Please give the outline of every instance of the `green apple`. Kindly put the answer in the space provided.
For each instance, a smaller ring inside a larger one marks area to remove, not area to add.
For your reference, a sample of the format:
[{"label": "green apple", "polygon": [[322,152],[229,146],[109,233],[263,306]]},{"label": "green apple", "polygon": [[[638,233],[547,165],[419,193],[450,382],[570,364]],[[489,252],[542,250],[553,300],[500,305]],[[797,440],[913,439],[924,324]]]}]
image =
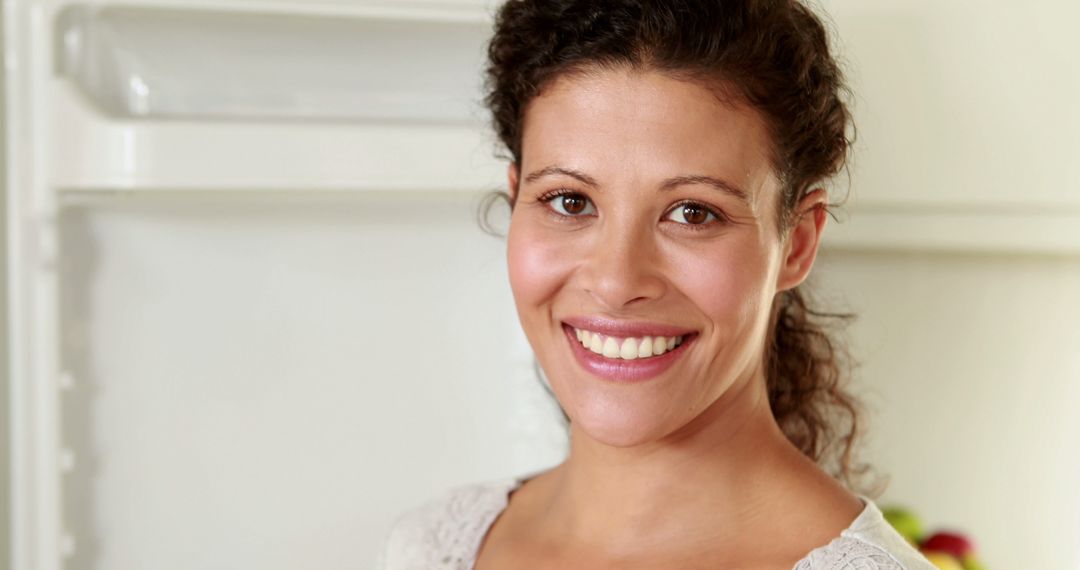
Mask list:
[{"label": "green apple", "polygon": [[979,560],[973,555],[969,555],[962,558],[962,563],[964,570],[986,570],[986,566]]},{"label": "green apple", "polygon": [[965,570],[964,566],[955,558],[948,554],[941,552],[923,552],[922,554],[936,567],[940,570]]},{"label": "green apple", "polygon": [[882,513],[884,517],[897,531],[902,536],[910,543],[917,547],[922,539],[924,534],[922,522],[915,514],[904,508],[896,506],[882,508]]}]

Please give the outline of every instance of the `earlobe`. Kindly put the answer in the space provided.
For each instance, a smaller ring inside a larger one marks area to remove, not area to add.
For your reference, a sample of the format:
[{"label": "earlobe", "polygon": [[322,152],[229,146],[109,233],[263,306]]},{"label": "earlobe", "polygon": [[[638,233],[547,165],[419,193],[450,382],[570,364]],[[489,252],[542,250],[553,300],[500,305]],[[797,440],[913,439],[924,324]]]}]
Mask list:
[{"label": "earlobe", "polygon": [[794,288],[806,280],[815,260],[826,221],[827,192],[819,187],[807,194],[796,208],[796,220],[789,232],[777,284],[777,292]]}]

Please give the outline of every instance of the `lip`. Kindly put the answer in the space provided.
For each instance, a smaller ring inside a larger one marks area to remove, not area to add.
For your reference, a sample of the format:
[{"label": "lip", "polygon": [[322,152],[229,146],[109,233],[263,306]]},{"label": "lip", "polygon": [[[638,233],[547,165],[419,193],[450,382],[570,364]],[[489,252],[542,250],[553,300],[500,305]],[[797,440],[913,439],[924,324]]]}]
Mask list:
[{"label": "lip", "polygon": [[[667,370],[678,361],[698,336],[694,333],[679,333],[665,336],[679,336],[686,334],[681,344],[674,349],[661,355],[642,359],[628,360],[608,359],[585,348],[577,338],[572,326],[564,322],[562,327],[576,360],[582,368],[596,376],[609,381],[624,383],[632,383],[646,381],[658,376]],[[630,333],[623,336],[635,336]],[[605,334],[603,330],[595,331]],[[618,336],[615,332],[610,336]]]},{"label": "lip", "polygon": [[651,336],[664,336],[666,337],[690,335],[698,331],[670,325],[641,321],[621,321],[593,316],[573,316],[563,319],[563,323],[568,324],[572,327],[619,338]]}]

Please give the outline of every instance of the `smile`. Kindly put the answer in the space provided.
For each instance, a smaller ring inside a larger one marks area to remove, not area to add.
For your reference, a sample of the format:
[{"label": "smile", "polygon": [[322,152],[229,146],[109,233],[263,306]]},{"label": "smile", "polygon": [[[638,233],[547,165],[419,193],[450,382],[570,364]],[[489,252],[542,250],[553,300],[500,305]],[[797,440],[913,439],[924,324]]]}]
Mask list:
[{"label": "smile", "polygon": [[620,338],[611,336],[605,336],[599,333],[581,329],[574,328],[575,335],[584,348],[609,359],[634,360],[658,356],[675,349],[684,339],[684,335],[674,336],[651,336]]},{"label": "smile", "polygon": [[[637,383],[657,377],[678,362],[697,338],[698,333],[675,329],[654,332],[667,333],[682,332],[668,336],[661,334],[643,334],[652,331],[632,330],[620,330],[616,327],[609,327],[609,332],[622,333],[622,336],[601,333],[564,323],[562,327],[575,361],[585,371],[598,378],[618,383]],[[631,332],[638,336],[628,336],[626,332]]]}]

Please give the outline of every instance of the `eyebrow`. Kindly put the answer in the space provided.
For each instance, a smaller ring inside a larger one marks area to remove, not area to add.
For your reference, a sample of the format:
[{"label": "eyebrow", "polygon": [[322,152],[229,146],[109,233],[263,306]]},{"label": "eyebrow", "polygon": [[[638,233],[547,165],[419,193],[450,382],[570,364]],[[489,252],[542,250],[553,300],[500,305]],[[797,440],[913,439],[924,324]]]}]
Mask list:
[{"label": "eyebrow", "polygon": [[685,176],[679,176],[667,179],[660,186],[661,191],[670,191],[681,185],[694,184],[704,184],[738,199],[748,206],[752,205],[749,193],[738,186],[721,179],[715,177],[704,175],[687,175]]},{"label": "eyebrow", "polygon": [[585,184],[595,189],[600,185],[591,177],[579,171],[568,168],[556,166],[549,166],[531,173],[525,178],[525,183],[531,183],[540,178],[551,175],[564,175],[576,179]]},{"label": "eyebrow", "polygon": [[[738,186],[716,177],[704,175],[684,175],[670,178],[663,181],[659,187],[660,191],[669,191],[683,185],[696,184],[704,184],[738,199],[748,206],[752,204],[749,193]],[[584,173],[573,169],[557,166],[549,166],[533,172],[526,176],[525,183],[531,183],[542,177],[553,175],[563,175],[573,178],[594,189],[598,189],[599,185],[595,179]]]}]

